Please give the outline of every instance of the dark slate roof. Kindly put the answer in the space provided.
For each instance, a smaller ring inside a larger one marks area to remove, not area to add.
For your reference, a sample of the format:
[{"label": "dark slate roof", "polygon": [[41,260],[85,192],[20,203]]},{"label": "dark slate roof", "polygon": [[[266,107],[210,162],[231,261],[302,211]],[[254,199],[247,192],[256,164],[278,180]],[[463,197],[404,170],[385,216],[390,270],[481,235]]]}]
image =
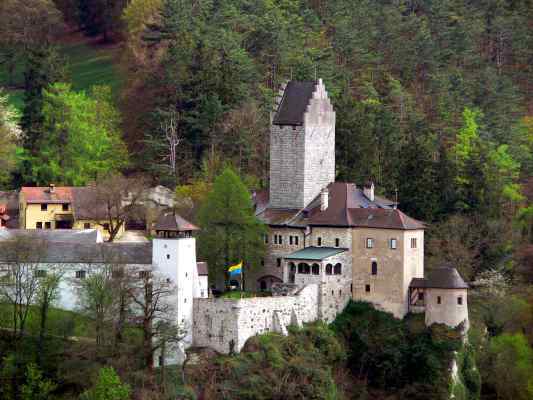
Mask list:
[{"label": "dark slate roof", "polygon": [[286,259],[292,259],[315,260],[322,260],[327,258],[347,251],[348,250],[344,248],[322,247],[309,247],[299,250],[284,257]]},{"label": "dark slate roof", "polygon": [[0,240],[4,240],[13,239],[17,237],[21,237],[33,240],[43,240],[49,242],[68,242],[80,244],[92,244],[97,242],[98,233],[95,229],[87,230],[76,230],[72,229],[58,230],[32,229],[27,230],[25,229],[6,229],[4,230],[0,230]]},{"label": "dark slate roof", "polygon": [[269,225],[298,227],[303,228],[307,226],[360,227],[407,230],[424,229],[426,225],[410,217],[394,207],[394,202],[379,196],[375,196],[374,201],[370,201],[354,183],[335,182],[328,185],[329,196],[328,207],[325,211],[320,211],[320,195],[310,202],[304,210],[269,208],[265,203],[264,195],[255,195],[262,203],[257,205],[256,211],[258,218]]},{"label": "dark slate roof", "polygon": [[[45,242],[42,247],[43,251],[39,252],[38,244],[36,244],[36,251],[39,254],[32,254],[32,262],[45,263],[65,264],[84,263],[132,264],[152,264],[152,243],[94,243],[90,244],[86,243],[64,242]],[[12,262],[16,260],[17,256],[10,250],[9,241],[2,241],[0,244],[0,262]]]},{"label": "dark slate roof", "polygon": [[312,81],[290,81],[287,85],[284,91],[283,97],[273,120],[273,125],[303,125],[304,114],[315,90],[316,82]]},{"label": "dark slate roof", "polygon": [[155,231],[188,231],[199,230],[199,228],[193,224],[189,222],[177,214],[173,213],[165,213],[159,217],[154,227]]},{"label": "dark slate roof", "polygon": [[452,267],[442,267],[430,270],[429,270],[426,278],[413,278],[410,284],[410,287],[415,288],[428,288],[451,289],[468,289],[469,286],[464,281],[456,269]]},{"label": "dark slate roof", "polygon": [[208,270],[207,263],[205,262],[197,262],[197,271],[199,276],[207,276],[208,274]]}]

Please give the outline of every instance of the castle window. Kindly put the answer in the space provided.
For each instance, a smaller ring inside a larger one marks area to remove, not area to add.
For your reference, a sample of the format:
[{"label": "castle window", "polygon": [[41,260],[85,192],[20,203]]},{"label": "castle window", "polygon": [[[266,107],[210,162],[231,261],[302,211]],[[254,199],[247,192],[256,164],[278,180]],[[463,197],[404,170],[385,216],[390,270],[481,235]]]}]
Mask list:
[{"label": "castle window", "polygon": [[333,267],[332,264],[327,264],[326,267],[326,275],[332,275],[333,271]]},{"label": "castle window", "polygon": [[339,247],[340,245],[340,240],[341,239],[337,238],[335,240],[335,247]]},{"label": "castle window", "polygon": [[317,246],[322,246],[322,239],[323,238],[319,237],[317,239]]},{"label": "castle window", "polygon": [[320,271],[319,265],[315,263],[315,264],[312,265],[312,274],[315,275],[319,275]]},{"label": "castle window", "polygon": [[147,279],[150,275],[150,271],[145,270],[141,270],[138,275],[139,277],[139,279]]},{"label": "castle window", "polygon": [[340,263],[337,263],[334,267],[334,274],[336,275],[340,275],[342,272],[342,267]]},{"label": "castle window", "polygon": [[369,293],[370,291],[370,286],[371,285],[367,284],[365,286],[365,292]]},{"label": "castle window", "polygon": [[169,261],[170,258],[170,254],[167,254],[166,257]]},{"label": "castle window", "polygon": [[296,271],[296,267],[294,263],[290,262],[292,263],[289,263],[289,266],[290,272],[294,273]]},{"label": "castle window", "polygon": [[278,244],[280,244],[280,246],[283,242],[283,237],[282,235],[278,235]]},{"label": "castle window", "polygon": [[77,270],[79,271],[76,271],[75,275],[77,279],[85,279],[86,277],[86,271],[82,270]]},{"label": "castle window", "polygon": [[44,203],[42,204],[41,205],[41,211],[47,211],[47,208],[48,204]]},{"label": "castle window", "polygon": [[274,244],[278,244],[278,235],[274,235]]},{"label": "castle window", "polygon": [[45,229],[51,229],[51,222],[45,222]]},{"label": "castle window", "polygon": [[299,237],[297,236],[294,237],[295,243],[295,245],[298,245],[299,243]]},{"label": "castle window", "polygon": [[437,296],[437,304],[441,304],[441,296]]},{"label": "castle window", "polygon": [[370,249],[374,247],[374,239],[370,238],[367,238],[366,241],[366,248]]},{"label": "castle window", "polygon": [[371,274],[373,275],[377,275],[378,269],[378,265],[376,261],[372,261],[371,268]]},{"label": "castle window", "polygon": [[342,295],[342,290],[339,290],[339,297],[343,296]]},{"label": "castle window", "polygon": [[42,229],[42,226],[43,228],[42,222],[36,222],[36,228],[38,229]]},{"label": "castle window", "polygon": [[457,299],[457,303],[458,305],[462,305],[463,303],[463,301],[462,297],[458,297]]},{"label": "castle window", "polygon": [[390,249],[397,249],[397,239],[395,238],[391,238],[390,241]]},{"label": "castle window", "polygon": [[47,273],[47,271],[45,270],[36,270],[35,273],[35,277],[40,278],[42,278],[46,277]]},{"label": "castle window", "polygon": [[281,258],[277,258],[276,262],[277,260],[277,266],[278,268],[281,267]]},{"label": "castle window", "polygon": [[308,264],[304,264],[304,274],[310,274],[310,266]]},{"label": "castle window", "polygon": [[417,239],[415,238],[411,238],[410,242],[411,246],[412,249],[416,249],[417,247]]},{"label": "castle window", "polygon": [[89,229],[91,228],[91,224],[89,223],[84,223],[84,229]]},{"label": "castle window", "polygon": [[67,203],[63,204],[62,205],[62,211],[68,211],[69,209],[69,204]]},{"label": "castle window", "polygon": [[418,300],[420,301],[424,301],[424,294],[423,292],[419,292],[418,295]]},{"label": "castle window", "polygon": [[289,244],[292,245],[293,243],[293,236],[289,236]]},{"label": "castle window", "polygon": [[300,263],[299,265],[298,263],[298,273],[303,274],[309,274],[310,272],[310,267],[308,264],[304,263]]}]

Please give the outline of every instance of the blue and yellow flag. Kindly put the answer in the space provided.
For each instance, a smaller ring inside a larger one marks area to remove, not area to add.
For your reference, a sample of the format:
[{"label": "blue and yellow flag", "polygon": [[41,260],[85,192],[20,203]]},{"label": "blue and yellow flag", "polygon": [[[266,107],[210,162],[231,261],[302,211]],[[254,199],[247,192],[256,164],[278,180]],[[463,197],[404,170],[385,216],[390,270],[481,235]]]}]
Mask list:
[{"label": "blue and yellow flag", "polygon": [[228,271],[231,277],[232,276],[238,275],[242,273],[242,268],[243,262],[241,261],[240,263],[230,266],[228,270]]}]

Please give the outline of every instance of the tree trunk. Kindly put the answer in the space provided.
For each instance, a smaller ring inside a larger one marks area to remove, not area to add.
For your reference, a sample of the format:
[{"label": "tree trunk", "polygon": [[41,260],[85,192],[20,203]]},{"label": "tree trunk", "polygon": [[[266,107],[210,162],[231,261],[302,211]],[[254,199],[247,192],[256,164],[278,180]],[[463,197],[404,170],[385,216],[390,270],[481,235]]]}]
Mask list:
[{"label": "tree trunk", "polygon": [[152,346],[152,330],[151,321],[148,317],[143,320],[143,346],[144,350],[145,362],[146,367],[151,374],[154,369],[154,364]]},{"label": "tree trunk", "polygon": [[47,317],[49,306],[48,301],[45,294],[45,298],[40,308],[40,325],[38,345],[37,354],[37,365],[42,366],[43,353],[44,349],[44,344],[46,327]]}]

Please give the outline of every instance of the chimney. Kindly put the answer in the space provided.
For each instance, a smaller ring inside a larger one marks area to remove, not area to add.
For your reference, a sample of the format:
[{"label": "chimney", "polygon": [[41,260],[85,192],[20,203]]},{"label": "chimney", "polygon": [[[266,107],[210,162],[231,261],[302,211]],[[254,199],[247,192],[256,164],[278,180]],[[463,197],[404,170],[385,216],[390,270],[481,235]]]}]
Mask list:
[{"label": "chimney", "polygon": [[323,188],[320,194],[320,207],[321,211],[326,211],[329,205],[329,191],[327,188]]},{"label": "chimney", "polygon": [[49,191],[50,193],[54,193],[55,191],[55,184],[51,183],[50,185],[49,183]]},{"label": "chimney", "polygon": [[375,200],[374,191],[375,187],[373,182],[370,182],[364,185],[364,187],[363,192],[364,190],[364,195],[371,201],[373,202]]}]

